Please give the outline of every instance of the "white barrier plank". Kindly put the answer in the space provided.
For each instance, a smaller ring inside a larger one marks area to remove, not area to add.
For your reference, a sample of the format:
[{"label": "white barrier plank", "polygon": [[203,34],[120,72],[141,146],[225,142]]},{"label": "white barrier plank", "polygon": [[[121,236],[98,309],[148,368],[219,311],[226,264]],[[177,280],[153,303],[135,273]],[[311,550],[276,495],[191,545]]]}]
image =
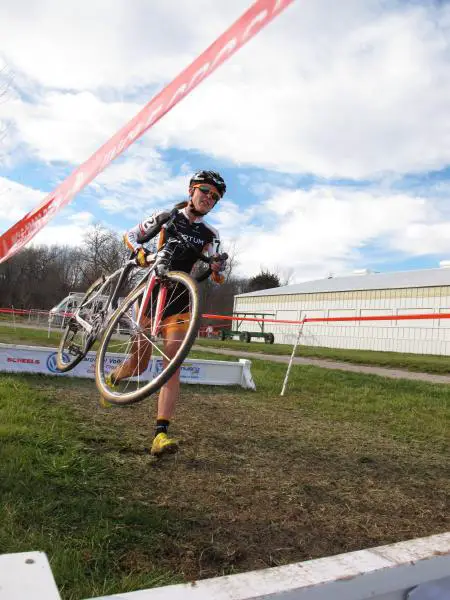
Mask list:
[{"label": "white barrier plank", "polygon": [[[56,366],[56,349],[47,347],[4,344],[0,344],[0,372],[21,373],[38,373],[52,375],[91,378],[95,377],[94,371],[96,352],[91,352],[73,369],[67,373],[59,373]],[[214,360],[192,359],[186,359],[182,365],[180,379],[182,383],[213,385],[238,385],[244,388],[256,390],[256,387],[251,374],[251,361],[244,359],[240,359],[236,362]],[[141,380],[151,379],[160,372],[162,365],[162,359],[156,358],[151,360],[147,369],[140,377]],[[125,354],[112,354],[108,356],[111,370],[124,360]]]},{"label": "white barrier plank", "polygon": [[0,555],[0,600],[61,600],[49,563],[45,554],[41,552],[27,552],[23,553],[7,554]]},{"label": "white barrier plank", "polygon": [[[432,600],[450,600],[440,580],[450,574],[450,532],[439,535],[360,551],[263,570],[199,581],[194,583],[171,586],[96,598],[92,600],[280,600],[406,600],[408,592],[413,600],[428,600],[426,595],[432,586],[440,585],[444,595],[437,596]],[[410,595],[415,591],[416,597]]]}]

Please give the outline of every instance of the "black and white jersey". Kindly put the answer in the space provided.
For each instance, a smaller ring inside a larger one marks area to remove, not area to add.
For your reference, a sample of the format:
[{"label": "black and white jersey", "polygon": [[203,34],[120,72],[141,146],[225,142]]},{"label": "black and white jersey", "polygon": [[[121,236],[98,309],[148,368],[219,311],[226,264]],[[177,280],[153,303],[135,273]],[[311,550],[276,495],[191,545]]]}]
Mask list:
[{"label": "black and white jersey", "polygon": [[[191,224],[184,208],[178,210],[175,222],[177,229],[184,238],[200,252],[209,256],[219,253],[220,238],[217,230],[205,222],[203,218],[199,217]],[[169,211],[158,211],[128,231],[124,237],[125,243],[133,252],[143,245],[151,252],[155,252],[164,244],[172,241],[170,237],[167,241],[164,236],[168,234],[166,230],[161,228],[169,215]],[[190,273],[198,259],[195,253],[190,248],[184,248],[173,238],[175,248],[171,264],[172,269]]]}]

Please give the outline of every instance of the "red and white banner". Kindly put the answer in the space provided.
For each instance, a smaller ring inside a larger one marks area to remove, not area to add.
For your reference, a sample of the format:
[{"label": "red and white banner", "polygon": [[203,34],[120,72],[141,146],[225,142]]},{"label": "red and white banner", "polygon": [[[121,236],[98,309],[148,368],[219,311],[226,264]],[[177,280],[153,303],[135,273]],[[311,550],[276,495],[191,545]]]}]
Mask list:
[{"label": "red and white banner", "polygon": [[158,94],[130,121],[43,200],[39,206],[27,214],[0,237],[0,263],[13,255],[31,240],[59,210],[69,203],[75,196],[116,158],[202,81],[287,7],[294,0],[257,0],[242,16],[186,69]]}]

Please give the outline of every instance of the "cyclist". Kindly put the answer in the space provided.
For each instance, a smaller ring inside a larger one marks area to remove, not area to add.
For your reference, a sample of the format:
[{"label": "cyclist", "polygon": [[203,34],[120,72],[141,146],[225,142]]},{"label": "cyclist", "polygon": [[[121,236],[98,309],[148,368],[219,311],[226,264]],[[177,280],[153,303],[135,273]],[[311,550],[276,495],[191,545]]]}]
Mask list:
[{"label": "cyclist", "polygon": [[[175,219],[177,228],[199,252],[213,256],[217,256],[218,260],[211,262],[211,279],[218,284],[224,283],[223,273],[226,264],[219,259],[213,246],[219,239],[219,233],[202,219],[226,192],[226,184],[219,173],[212,171],[197,171],[189,181],[189,199],[177,205],[178,212]],[[180,386],[180,374],[179,369],[161,389],[159,395],[156,425],[150,453],[156,456],[177,451],[179,442],[168,436],[168,428],[174,413]],[[170,242],[170,238],[165,240],[166,231],[161,229],[170,213],[165,210],[155,213],[127,232],[124,236],[125,244],[135,253],[137,263],[144,268],[148,266],[147,257],[164,243]],[[148,366],[152,352],[151,344],[144,338],[133,342],[137,349],[139,343],[139,352],[132,350],[128,358],[107,377],[107,384],[112,387],[121,380],[142,373]],[[165,312],[162,324],[164,328],[164,353],[170,358],[174,356],[181,344],[182,338],[188,327],[189,314],[180,314],[181,307],[175,305],[173,309],[169,306]],[[194,252],[184,248],[175,252],[171,261],[171,269],[190,273],[198,259]],[[152,239],[154,247],[143,247]]]}]

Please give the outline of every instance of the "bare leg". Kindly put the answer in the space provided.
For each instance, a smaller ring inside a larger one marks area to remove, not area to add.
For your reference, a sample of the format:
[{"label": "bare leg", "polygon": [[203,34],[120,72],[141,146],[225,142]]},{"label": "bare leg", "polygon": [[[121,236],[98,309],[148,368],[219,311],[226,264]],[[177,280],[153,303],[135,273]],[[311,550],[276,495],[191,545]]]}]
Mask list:
[{"label": "bare leg", "polygon": [[[139,375],[145,371],[148,365],[152,355],[152,345],[144,335],[142,333],[137,334],[131,345],[131,350],[127,359],[115,369],[112,371],[111,376],[114,382],[116,383],[123,379]],[[144,327],[150,327],[150,319],[145,323]]]},{"label": "bare leg", "polygon": [[[174,374],[162,387],[159,394],[157,419],[154,439],[152,443],[151,452],[152,455],[159,457],[165,454],[176,452],[178,448],[178,442],[167,436],[167,429],[174,413],[177,400],[179,396],[180,380],[180,368]],[[166,356],[171,358],[175,355],[181,344],[185,333],[176,328],[169,328],[165,336],[164,351]]]}]

